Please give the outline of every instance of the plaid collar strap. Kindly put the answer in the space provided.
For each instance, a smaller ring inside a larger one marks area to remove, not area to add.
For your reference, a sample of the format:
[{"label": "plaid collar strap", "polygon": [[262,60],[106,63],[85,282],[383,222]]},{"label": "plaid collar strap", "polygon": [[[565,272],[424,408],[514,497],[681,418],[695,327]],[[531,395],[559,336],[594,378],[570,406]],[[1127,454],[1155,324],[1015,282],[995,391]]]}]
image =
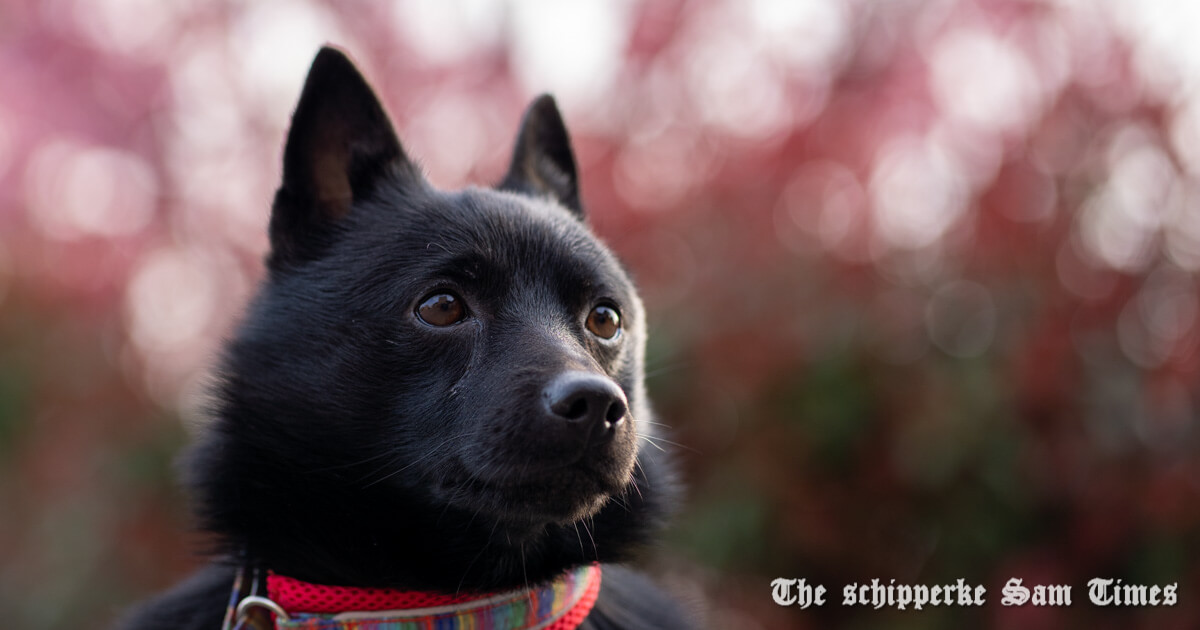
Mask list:
[{"label": "plaid collar strap", "polygon": [[267,576],[267,597],[287,614],[275,616],[275,629],[283,630],[574,630],[592,609],[599,591],[602,574],[599,565],[587,565],[568,572],[556,580],[538,586],[501,593],[482,595],[446,595],[441,593],[371,588],[338,587],[313,584],[273,574]]}]

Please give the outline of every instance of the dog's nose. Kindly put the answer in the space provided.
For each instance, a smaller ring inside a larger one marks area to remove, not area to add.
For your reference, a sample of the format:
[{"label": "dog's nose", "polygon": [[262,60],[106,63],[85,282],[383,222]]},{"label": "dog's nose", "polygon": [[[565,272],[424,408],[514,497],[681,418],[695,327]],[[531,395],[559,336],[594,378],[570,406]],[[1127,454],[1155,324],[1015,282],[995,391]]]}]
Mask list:
[{"label": "dog's nose", "polygon": [[590,437],[590,443],[596,443],[610,439],[615,431],[624,421],[627,411],[627,402],[623,391],[610,379],[597,374],[573,371],[560,374],[543,390],[543,397],[551,419],[563,421],[577,432]]}]

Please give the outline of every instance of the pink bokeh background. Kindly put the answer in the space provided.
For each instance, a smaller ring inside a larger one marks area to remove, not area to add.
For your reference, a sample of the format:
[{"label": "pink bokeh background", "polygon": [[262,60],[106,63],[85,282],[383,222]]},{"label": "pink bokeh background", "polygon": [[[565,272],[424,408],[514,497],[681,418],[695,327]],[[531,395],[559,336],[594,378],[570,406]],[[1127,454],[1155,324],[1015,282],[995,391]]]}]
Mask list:
[{"label": "pink bokeh background", "polygon": [[[1162,0],[1135,3],[1058,0],[579,2],[467,0],[377,3],[112,0],[8,0],[0,10],[0,615],[16,630],[102,627],[125,605],[169,584],[196,564],[184,498],[172,481],[171,459],[205,420],[199,411],[211,358],[258,280],[283,134],[309,62],[319,46],[331,41],[350,53],[385,99],[407,149],[440,187],[495,181],[503,171],[520,111],[533,95],[554,92],[573,135],[591,222],[635,271],[651,312],[650,387],[663,420],[674,427],[691,493],[656,563],[680,591],[705,599],[712,628],[1191,628],[1200,622],[1200,97],[1200,5]],[[989,587],[987,607],[895,613],[829,605],[803,612],[771,602],[770,580],[783,575],[840,586],[877,577],[927,585],[962,576]],[[1106,609],[1087,603],[1085,582],[1094,576],[1180,586],[1175,607]],[[1067,608],[1000,607],[999,588],[1010,578],[1075,585],[1075,603]]]}]

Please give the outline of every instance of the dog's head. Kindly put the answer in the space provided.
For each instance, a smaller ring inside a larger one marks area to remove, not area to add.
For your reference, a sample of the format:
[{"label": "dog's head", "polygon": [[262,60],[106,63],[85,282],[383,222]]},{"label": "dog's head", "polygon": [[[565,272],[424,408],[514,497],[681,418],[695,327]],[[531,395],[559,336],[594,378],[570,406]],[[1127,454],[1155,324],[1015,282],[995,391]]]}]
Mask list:
[{"label": "dog's head", "polygon": [[[425,520],[470,539],[480,527],[537,548],[585,519],[618,541],[637,537],[623,530],[625,520],[654,520],[637,512],[649,491],[638,447],[651,419],[642,382],[645,329],[643,307],[623,267],[585,226],[572,147],[554,101],[547,95],[533,101],[520,126],[510,168],[498,186],[449,192],[434,189],[406,155],[378,99],[351,63],[339,52],[325,48],[314,61],[287,138],[281,184],[272,209],[267,279],[227,352],[215,434],[194,464],[205,517],[215,528],[264,547],[262,530],[272,529],[270,511],[313,507],[346,512],[370,508],[406,522],[393,526],[423,536]],[[315,518],[292,533],[310,546],[342,534],[346,526]],[[370,527],[353,535],[386,536],[386,528]],[[576,528],[569,541],[584,546]],[[592,542],[595,557],[606,555]]]}]

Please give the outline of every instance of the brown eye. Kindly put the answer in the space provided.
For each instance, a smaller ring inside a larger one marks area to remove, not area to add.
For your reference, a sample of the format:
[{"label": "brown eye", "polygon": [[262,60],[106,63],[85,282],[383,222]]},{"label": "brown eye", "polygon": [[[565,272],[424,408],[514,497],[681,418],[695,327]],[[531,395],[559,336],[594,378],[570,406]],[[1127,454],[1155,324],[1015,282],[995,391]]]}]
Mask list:
[{"label": "brown eye", "polygon": [[438,327],[447,327],[462,321],[466,315],[465,308],[461,299],[451,293],[437,293],[429,296],[420,303],[416,310],[418,317],[427,324]]},{"label": "brown eye", "polygon": [[612,339],[616,337],[620,331],[621,327],[620,316],[616,309],[608,306],[601,305],[593,308],[589,314],[586,323],[588,330],[599,338],[606,339]]}]

